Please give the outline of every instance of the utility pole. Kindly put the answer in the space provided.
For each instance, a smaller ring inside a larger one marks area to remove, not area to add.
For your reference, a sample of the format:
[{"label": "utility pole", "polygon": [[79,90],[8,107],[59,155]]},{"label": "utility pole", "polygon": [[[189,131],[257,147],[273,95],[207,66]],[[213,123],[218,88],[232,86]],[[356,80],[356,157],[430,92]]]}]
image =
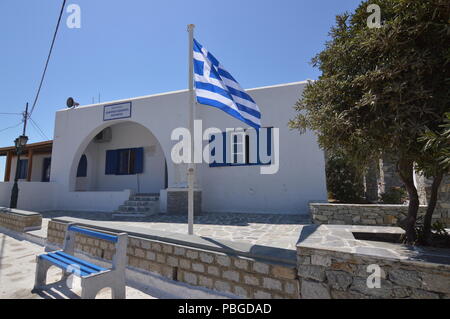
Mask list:
[{"label": "utility pole", "polygon": [[10,208],[17,208],[18,196],[19,191],[18,184],[19,175],[20,169],[20,156],[29,138],[24,134],[26,134],[26,130],[28,115],[28,102],[26,105],[25,111],[23,114],[23,130],[22,135],[15,139],[15,144],[17,159],[16,166],[16,170],[14,180],[14,184],[11,193]]}]

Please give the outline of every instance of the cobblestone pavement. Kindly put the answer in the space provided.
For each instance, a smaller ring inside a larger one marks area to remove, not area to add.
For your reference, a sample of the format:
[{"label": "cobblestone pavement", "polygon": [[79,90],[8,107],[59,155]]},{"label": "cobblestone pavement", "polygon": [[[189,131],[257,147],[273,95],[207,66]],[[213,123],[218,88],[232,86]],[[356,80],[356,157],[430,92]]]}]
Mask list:
[{"label": "cobblestone pavement", "polygon": [[[0,299],[78,299],[81,292],[81,288],[76,277],[74,280],[74,289],[70,290],[58,281],[61,277],[61,271],[55,267],[49,269],[47,280],[49,284],[46,289],[35,293],[31,292],[34,283],[35,269],[36,265],[35,261],[36,255],[40,254],[44,252],[44,247],[32,243],[27,241],[14,238],[3,233],[0,233]],[[127,287],[127,298],[136,299],[153,299],[155,298],[144,291],[138,290],[131,287]],[[111,299],[111,291],[106,289],[99,292],[97,299]]]},{"label": "cobblestone pavement", "polygon": [[[206,213],[202,215],[194,218],[194,233],[199,236],[228,240],[288,249],[294,249],[299,237],[302,226],[310,223],[309,218],[304,215],[266,214],[215,213]],[[112,213],[92,212],[81,212],[54,211],[50,212],[43,212],[44,222],[44,228],[46,228],[45,221],[54,217],[60,217],[64,216],[99,221],[107,221],[110,223],[154,229],[161,231],[183,233],[187,233],[187,216],[162,214],[153,215],[142,218],[123,217],[119,218],[112,218]]]}]

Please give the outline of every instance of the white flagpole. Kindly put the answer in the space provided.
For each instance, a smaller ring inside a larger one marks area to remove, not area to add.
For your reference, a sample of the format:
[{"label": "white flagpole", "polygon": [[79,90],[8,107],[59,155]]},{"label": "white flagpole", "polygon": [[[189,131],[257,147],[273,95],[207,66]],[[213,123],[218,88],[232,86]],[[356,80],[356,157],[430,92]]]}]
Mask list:
[{"label": "white flagpole", "polygon": [[194,151],[194,128],[195,106],[194,86],[193,71],[193,48],[194,32],[195,24],[188,24],[189,44],[189,97],[190,101],[189,128],[191,135],[191,156],[187,174],[188,184],[188,234],[193,236],[194,210],[194,188],[195,174]]}]

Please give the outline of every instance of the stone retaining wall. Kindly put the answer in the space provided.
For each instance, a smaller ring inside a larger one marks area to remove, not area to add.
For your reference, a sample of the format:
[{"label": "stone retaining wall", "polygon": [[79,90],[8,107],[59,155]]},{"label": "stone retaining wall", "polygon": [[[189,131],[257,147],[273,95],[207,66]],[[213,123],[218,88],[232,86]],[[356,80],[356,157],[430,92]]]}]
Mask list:
[{"label": "stone retaining wall", "polygon": [[[159,274],[172,280],[183,282],[195,286],[199,286],[222,292],[230,293],[245,298],[299,298],[299,283],[295,265],[280,264],[263,260],[235,256],[154,240],[135,237],[130,236],[128,246],[128,266]],[[111,260],[114,253],[114,245],[109,242],[85,236],[80,234],[76,234],[76,249],[94,257]],[[64,222],[50,221],[48,227],[47,242],[62,246],[66,227]]]},{"label": "stone retaining wall", "polygon": [[[188,214],[188,191],[184,188],[180,189],[169,188],[167,191],[167,214],[181,214],[185,215]],[[200,215],[202,212],[202,191],[195,190],[194,193],[194,215]]]},{"label": "stone retaining wall", "polygon": [[5,209],[0,209],[0,226],[17,232],[24,232],[32,230],[40,229],[42,222],[42,217],[40,214],[17,210]]},{"label": "stone retaining wall", "polygon": [[[347,299],[374,298],[380,299],[391,298],[445,299],[450,298],[450,266],[437,264],[415,262],[403,260],[390,260],[386,258],[374,257],[336,251],[298,247],[298,273],[300,277],[301,298]],[[381,288],[368,288],[367,283],[367,277],[373,273],[367,271],[367,267],[374,264],[381,267]]]},{"label": "stone retaining wall", "polygon": [[[312,220],[314,224],[325,224],[348,225],[366,225],[389,226],[396,226],[398,221],[407,215],[408,206],[406,205],[356,204],[342,204],[320,203],[310,203],[310,212]],[[433,222],[437,220],[442,220],[446,222],[448,218],[442,218],[441,213],[437,210],[433,217]],[[427,206],[419,206],[419,216],[425,214]]]}]

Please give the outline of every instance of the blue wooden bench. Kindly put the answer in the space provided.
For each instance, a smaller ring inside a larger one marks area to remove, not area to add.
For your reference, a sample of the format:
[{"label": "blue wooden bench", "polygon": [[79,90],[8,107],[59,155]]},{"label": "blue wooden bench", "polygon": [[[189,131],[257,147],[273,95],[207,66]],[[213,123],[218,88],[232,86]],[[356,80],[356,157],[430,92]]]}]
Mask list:
[{"label": "blue wooden bench", "polygon": [[[68,287],[72,289],[73,276],[80,277],[82,290],[81,295],[82,299],[93,299],[101,289],[108,287],[112,289],[112,297],[115,299],[125,299],[125,270],[127,262],[126,255],[128,237],[126,233],[117,234],[109,234],[71,223],[67,225],[64,242],[63,250],[42,254],[37,257],[37,264],[34,289],[42,289],[46,283],[47,271],[51,266],[55,266],[63,270],[63,274],[62,281],[65,281]],[[113,258],[111,268],[105,268],[94,264],[80,258],[75,257],[75,239],[76,233],[95,238],[108,241],[115,244],[115,254]]]}]

